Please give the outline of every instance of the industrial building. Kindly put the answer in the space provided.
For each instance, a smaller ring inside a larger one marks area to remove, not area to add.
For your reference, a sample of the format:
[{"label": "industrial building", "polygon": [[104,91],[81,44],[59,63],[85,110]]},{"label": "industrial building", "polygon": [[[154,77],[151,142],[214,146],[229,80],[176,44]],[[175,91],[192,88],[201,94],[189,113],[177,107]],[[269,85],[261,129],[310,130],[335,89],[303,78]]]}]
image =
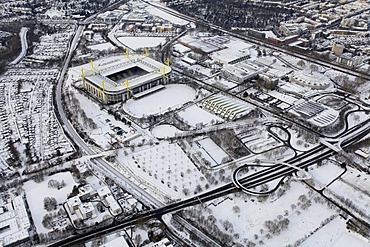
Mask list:
[{"label": "industrial building", "polygon": [[143,95],[163,88],[163,84],[167,83],[171,69],[170,67],[143,55],[131,55],[127,54],[126,56],[116,56],[107,58],[94,62],[73,68],[73,73],[72,78],[76,81],[82,81],[82,87],[96,99],[105,104],[111,104],[125,101],[132,97],[139,97]]},{"label": "industrial building", "polygon": [[201,107],[206,109],[214,114],[219,116],[225,119],[233,121],[234,120],[242,117],[250,113],[254,108],[254,107],[249,104],[238,99],[229,97],[222,94],[217,94],[209,97],[202,101],[200,104]]},{"label": "industrial building", "polygon": [[268,71],[268,67],[265,66],[255,61],[245,60],[247,61],[240,62],[236,64],[231,64],[225,65],[221,71],[221,76],[227,79],[230,79],[239,83],[243,83],[247,80],[257,76],[260,73]]}]

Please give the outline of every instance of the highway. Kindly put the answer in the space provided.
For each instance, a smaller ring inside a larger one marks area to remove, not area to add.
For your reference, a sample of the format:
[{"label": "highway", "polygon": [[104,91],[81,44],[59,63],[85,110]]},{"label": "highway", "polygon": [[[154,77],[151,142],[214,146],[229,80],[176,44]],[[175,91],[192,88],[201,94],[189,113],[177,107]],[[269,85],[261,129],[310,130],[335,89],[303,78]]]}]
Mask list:
[{"label": "highway", "polygon": [[21,52],[16,59],[9,63],[9,65],[14,65],[18,63],[27,53],[28,46],[27,39],[27,33],[29,30],[29,28],[23,27],[22,27],[20,32],[19,34],[21,42],[22,49]]}]

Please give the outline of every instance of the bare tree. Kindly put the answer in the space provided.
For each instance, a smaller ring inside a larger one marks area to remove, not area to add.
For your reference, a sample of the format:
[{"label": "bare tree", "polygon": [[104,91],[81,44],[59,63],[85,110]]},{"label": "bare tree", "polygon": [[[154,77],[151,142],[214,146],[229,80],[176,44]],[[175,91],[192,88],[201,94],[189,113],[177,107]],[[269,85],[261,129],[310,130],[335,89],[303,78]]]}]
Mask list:
[{"label": "bare tree", "polygon": [[302,59],[298,61],[297,63],[298,67],[299,65],[302,69],[303,67],[305,64],[305,63]]}]

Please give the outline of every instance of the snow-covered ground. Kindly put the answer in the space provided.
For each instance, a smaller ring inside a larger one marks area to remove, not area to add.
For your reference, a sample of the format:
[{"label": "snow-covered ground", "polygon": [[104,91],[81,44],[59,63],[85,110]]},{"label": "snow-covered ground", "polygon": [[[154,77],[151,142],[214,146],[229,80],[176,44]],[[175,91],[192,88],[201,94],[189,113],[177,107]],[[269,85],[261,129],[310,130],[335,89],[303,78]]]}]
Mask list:
[{"label": "snow-covered ground", "polygon": [[196,105],[193,105],[177,113],[182,118],[184,122],[194,127],[198,124],[203,123],[201,124],[208,125],[216,123],[220,123],[224,121],[223,119],[210,113],[207,111],[201,108]]},{"label": "snow-covered ground", "polygon": [[318,143],[312,144],[306,141],[304,136],[298,133],[297,130],[291,128],[287,130],[290,132],[291,136],[291,138],[290,143],[293,148],[300,151],[307,151],[311,149],[312,148],[313,148],[320,144]]},{"label": "snow-covered ground", "polygon": [[[206,159],[210,161],[213,167],[214,166],[219,165],[227,159],[228,159],[229,155],[221,148],[211,139],[211,138],[207,137],[200,140],[196,140],[199,145],[201,151],[202,150],[203,155]],[[212,163],[214,163],[216,164],[212,164]]]},{"label": "snow-covered ground", "polygon": [[[91,129],[87,127],[86,130],[89,135],[98,145],[104,149],[110,149],[111,145],[109,143],[113,140],[123,141],[133,135],[133,129],[124,124],[123,122],[115,120],[113,116],[109,114],[105,111],[100,110],[99,105],[94,101],[88,98],[77,91],[75,91],[76,98],[78,99],[82,108],[86,114],[87,117],[92,119],[97,125],[97,129]],[[120,128],[122,131],[122,135],[118,135],[115,129]],[[81,122],[82,126],[85,123]]]},{"label": "snow-covered ground", "polygon": [[370,116],[367,112],[361,111],[359,112],[354,112],[348,115],[347,119],[348,121],[348,128],[350,128],[370,118]]},{"label": "snow-covered ground", "polygon": [[167,87],[162,90],[149,95],[144,97],[137,100],[131,99],[126,102],[124,106],[125,111],[132,115],[136,117],[141,117],[144,115],[160,114],[172,109],[172,110],[182,106],[185,103],[191,101],[195,98],[195,90],[188,86],[180,84],[170,84],[165,86]]},{"label": "snow-covered ground", "polygon": [[172,15],[165,12],[157,8],[152,6],[147,6],[145,10],[152,15],[157,16],[172,23],[176,25],[187,25],[189,22],[185,20]]},{"label": "snow-covered ground", "polygon": [[329,160],[330,161],[324,162],[325,163],[321,166],[317,166],[317,165],[310,167],[309,171],[308,171],[312,176],[312,177],[315,181],[315,188],[320,189],[324,188],[327,185],[339,176],[344,170],[340,166]]},{"label": "snow-covered ground", "polygon": [[140,48],[149,48],[156,47],[161,44],[163,45],[166,41],[166,38],[164,37],[119,37],[118,40],[124,45],[134,50],[136,50]]},{"label": "snow-covered ground", "polygon": [[162,124],[164,125],[155,126],[151,131],[152,135],[157,138],[164,138],[175,137],[176,133],[181,133],[182,131],[178,129],[174,126],[166,124]]},{"label": "snow-covered ground", "polygon": [[[70,172],[63,172],[51,176],[45,177],[43,182],[37,183],[32,180],[25,183],[23,187],[25,189],[27,201],[31,211],[32,217],[38,233],[46,233],[50,231],[42,225],[42,221],[45,214],[50,213],[44,209],[44,203],[43,201],[45,197],[54,197],[59,205],[55,211],[56,212],[61,208],[67,197],[72,191],[73,186],[76,184]],[[66,186],[58,190],[57,188],[49,188],[48,183],[51,179],[59,181],[57,182],[65,181]]]},{"label": "snow-covered ground", "polygon": [[115,46],[110,43],[106,42],[104,43],[93,45],[87,46],[88,49],[102,51],[106,50],[106,51],[110,50],[114,50],[115,48]]},{"label": "snow-covered ground", "polygon": [[[337,180],[328,187],[323,193],[337,200],[341,200],[337,198],[338,196],[347,201],[347,207],[348,203],[357,210],[352,210],[356,215],[358,210],[363,212],[365,216],[370,217],[370,198],[369,194],[370,190],[370,176],[362,173],[350,167],[347,167],[348,169],[347,173],[340,179]],[[336,196],[332,195],[335,194]]]},{"label": "snow-covered ground", "polygon": [[356,234],[351,233],[346,230],[346,224],[345,220],[341,219],[340,217],[336,217],[336,218],[319,230],[306,240],[299,246],[304,247],[350,247],[348,246],[357,247],[369,247],[370,245],[369,241],[360,236]]},{"label": "snow-covered ground", "polygon": [[[294,245],[297,240],[304,238],[309,233],[315,230],[326,219],[335,214],[333,210],[328,208],[326,204],[316,203],[311,199],[318,194],[308,195],[308,188],[299,182],[291,182],[291,186],[281,198],[269,199],[265,202],[258,202],[257,197],[239,196],[228,196],[229,199],[223,200],[223,198],[216,199],[205,208],[202,208],[202,215],[206,219],[213,215],[216,220],[214,224],[225,233],[233,235],[237,234],[240,237],[233,239],[246,247],[248,241],[252,241],[258,246],[286,246],[290,244]],[[264,224],[268,220],[280,219],[289,219],[288,229],[282,230],[280,234],[271,234]],[[301,209],[302,201],[298,198],[302,195],[306,195],[306,199],[311,200],[311,206],[305,209]],[[225,226],[225,221],[232,224],[226,231]]]},{"label": "snow-covered ground", "polygon": [[45,15],[49,17],[49,18],[53,18],[60,17],[58,18],[65,16],[65,13],[59,10],[55,9],[48,9],[45,13]]},{"label": "snow-covered ground", "polygon": [[207,181],[200,171],[196,168],[192,162],[178,145],[163,141],[156,145],[140,149],[131,153],[125,153],[120,150],[118,158],[120,164],[116,168],[121,172],[125,169],[129,169],[136,180],[140,182],[142,186],[146,187],[155,194],[165,196],[172,199],[185,198],[199,192],[205,188],[208,183]]}]

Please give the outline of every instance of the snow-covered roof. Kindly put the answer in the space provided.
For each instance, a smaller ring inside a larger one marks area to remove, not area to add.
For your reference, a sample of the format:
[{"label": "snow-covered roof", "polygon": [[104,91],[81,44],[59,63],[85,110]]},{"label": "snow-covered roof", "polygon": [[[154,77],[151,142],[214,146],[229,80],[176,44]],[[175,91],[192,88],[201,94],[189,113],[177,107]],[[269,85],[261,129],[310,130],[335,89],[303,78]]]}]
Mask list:
[{"label": "snow-covered roof", "polygon": [[116,56],[110,57],[86,64],[72,68],[73,74],[77,74],[79,79],[82,79],[81,70],[84,70],[84,75],[86,80],[98,87],[101,88],[104,80],[104,86],[106,91],[111,92],[115,92],[119,91],[126,90],[126,83],[118,83],[112,80],[107,77],[121,71],[127,70],[134,67],[138,67],[148,73],[144,75],[133,77],[129,80],[129,84],[130,88],[138,86],[147,82],[155,80],[163,77],[163,74],[167,74],[171,72],[171,68],[155,60],[145,56],[139,55],[131,55],[126,57],[122,56]]},{"label": "snow-covered roof", "polygon": [[100,246],[103,247],[129,247],[129,246],[125,240],[122,236],[120,236]]}]

